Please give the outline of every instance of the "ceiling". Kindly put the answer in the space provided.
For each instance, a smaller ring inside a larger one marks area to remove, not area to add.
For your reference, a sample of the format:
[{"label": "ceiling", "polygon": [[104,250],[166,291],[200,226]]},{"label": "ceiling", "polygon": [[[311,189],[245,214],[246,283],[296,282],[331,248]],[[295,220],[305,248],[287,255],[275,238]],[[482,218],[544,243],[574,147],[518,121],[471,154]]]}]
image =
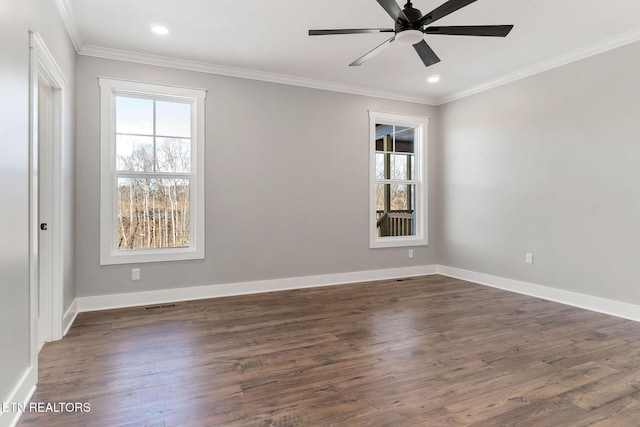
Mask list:
[{"label": "ceiling", "polygon": [[[411,46],[395,44],[358,68],[347,65],[391,36],[387,33],[320,36],[308,37],[308,29],[392,27],[393,21],[375,0],[180,0],[57,0],[78,53],[105,57],[152,58],[157,64],[170,57],[173,65],[253,78],[429,103],[435,105],[606,50],[640,40],[640,0],[479,0],[438,21],[435,25],[473,25],[514,24],[514,29],[507,38],[426,35],[426,40],[443,61],[428,68],[424,66]],[[413,5],[425,14],[440,5],[445,0],[413,0]],[[170,35],[158,36],[150,32],[150,24],[164,24],[170,31]],[[438,74],[442,79],[436,84],[427,83],[427,77]],[[146,55],[131,55],[132,51]]]}]

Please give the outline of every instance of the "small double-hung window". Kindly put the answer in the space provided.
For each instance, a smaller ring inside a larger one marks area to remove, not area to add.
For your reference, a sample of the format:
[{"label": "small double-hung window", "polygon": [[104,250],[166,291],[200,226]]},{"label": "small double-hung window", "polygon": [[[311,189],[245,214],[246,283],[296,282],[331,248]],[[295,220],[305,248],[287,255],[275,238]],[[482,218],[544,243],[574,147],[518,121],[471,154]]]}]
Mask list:
[{"label": "small double-hung window", "polygon": [[204,258],[204,107],[205,91],[101,78],[101,246],[101,264],[113,264],[180,260]]},{"label": "small double-hung window", "polygon": [[427,245],[426,219],[427,215],[426,190],[426,144],[427,118],[370,111],[370,248]]}]

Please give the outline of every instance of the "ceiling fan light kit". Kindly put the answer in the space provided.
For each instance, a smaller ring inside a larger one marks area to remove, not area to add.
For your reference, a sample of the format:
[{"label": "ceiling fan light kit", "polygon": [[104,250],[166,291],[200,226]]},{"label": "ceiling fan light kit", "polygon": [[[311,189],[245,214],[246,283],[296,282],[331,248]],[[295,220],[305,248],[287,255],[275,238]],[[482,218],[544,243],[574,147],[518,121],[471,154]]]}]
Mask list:
[{"label": "ceiling fan light kit", "polygon": [[438,63],[440,59],[423,38],[425,34],[496,37],[506,37],[512,29],[514,25],[484,25],[462,26],[427,26],[438,20],[478,0],[449,0],[426,15],[422,15],[421,11],[414,8],[410,0],[405,5],[401,10],[395,0],[376,0],[395,22],[395,28],[340,29],[324,30],[309,30],[309,35],[363,34],[368,33],[393,33],[392,37],[350,64],[350,66],[358,66],[387,48],[394,42],[405,45],[412,45],[426,67]]},{"label": "ceiling fan light kit", "polygon": [[409,29],[396,33],[395,42],[404,45],[414,45],[424,39],[424,35],[421,31],[417,30],[413,30]]}]

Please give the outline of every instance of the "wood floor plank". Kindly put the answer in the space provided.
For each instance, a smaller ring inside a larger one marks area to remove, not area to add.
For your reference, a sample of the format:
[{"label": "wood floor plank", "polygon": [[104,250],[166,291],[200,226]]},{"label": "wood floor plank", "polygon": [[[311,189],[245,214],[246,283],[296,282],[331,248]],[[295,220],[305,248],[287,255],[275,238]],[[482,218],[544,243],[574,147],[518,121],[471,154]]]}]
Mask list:
[{"label": "wood floor plank", "polygon": [[278,292],[80,314],[65,339],[46,345],[40,355],[39,385],[32,402],[90,402],[92,412],[59,414],[26,412],[18,426],[200,427],[205,426],[507,426],[640,425],[640,324],[608,316],[442,276],[431,276]]},{"label": "wood floor plank", "polygon": [[521,427],[544,427],[577,426],[574,422],[577,417],[584,415],[587,411],[574,405],[568,399],[557,397],[530,402],[525,405],[520,405],[510,410],[493,417],[469,424],[474,427],[516,426]]}]

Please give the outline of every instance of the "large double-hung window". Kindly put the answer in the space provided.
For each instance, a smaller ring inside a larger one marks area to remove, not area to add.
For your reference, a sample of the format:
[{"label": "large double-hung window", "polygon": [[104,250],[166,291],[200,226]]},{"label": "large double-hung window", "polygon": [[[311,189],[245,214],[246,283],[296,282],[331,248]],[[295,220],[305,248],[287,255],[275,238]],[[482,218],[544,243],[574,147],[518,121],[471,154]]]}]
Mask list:
[{"label": "large double-hung window", "polygon": [[426,148],[427,118],[410,116],[370,111],[370,248],[427,245],[426,220],[427,216],[426,166]]},{"label": "large double-hung window", "polygon": [[133,263],[204,258],[204,107],[205,91],[101,78],[101,264]]}]

